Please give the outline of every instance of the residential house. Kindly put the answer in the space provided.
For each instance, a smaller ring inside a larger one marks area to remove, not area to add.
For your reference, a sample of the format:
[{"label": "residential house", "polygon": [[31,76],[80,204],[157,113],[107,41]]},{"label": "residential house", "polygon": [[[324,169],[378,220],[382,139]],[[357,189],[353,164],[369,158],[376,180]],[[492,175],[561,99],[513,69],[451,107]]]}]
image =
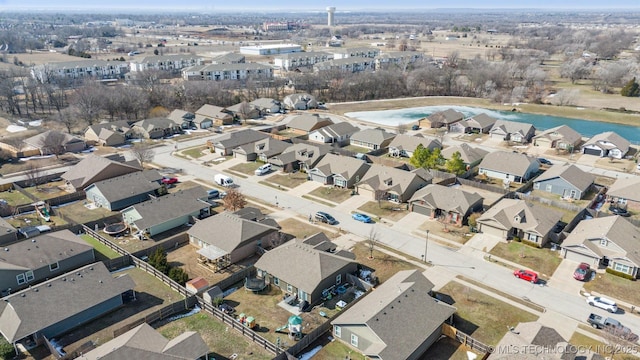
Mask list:
[{"label": "residential house", "polygon": [[640,255],[637,250],[640,237],[640,229],[621,216],[608,216],[584,220],[579,223],[562,243],[562,257],[575,261],[588,263],[596,267],[607,267],[615,271],[630,275],[636,278],[640,277]]},{"label": "residential house", "polygon": [[85,190],[87,200],[94,203],[98,207],[102,207],[112,211],[120,210],[135,204],[149,200],[158,195],[158,190],[163,186],[159,183],[162,177],[157,170],[145,170],[131,173],[108,179],[96,182],[88,186]]},{"label": "residential house", "polygon": [[141,138],[148,139],[156,139],[182,133],[181,124],[177,124],[171,119],[164,117],[156,117],[135,122],[132,126],[132,133],[135,134]]},{"label": "residential house", "polygon": [[449,126],[448,131],[452,133],[471,133],[471,129],[469,124],[467,120],[461,120]]},{"label": "residential house", "polygon": [[334,124],[330,118],[326,117],[321,117],[320,114],[314,114],[304,113],[306,114],[299,115],[291,119],[286,125],[288,130],[294,133],[299,134],[306,135],[315,130]]},{"label": "residential house", "polygon": [[60,78],[65,79],[117,79],[122,78],[129,69],[129,62],[111,61],[88,59],[90,60],[82,60],[62,62],[48,62],[44,64],[33,66],[31,69],[31,76],[40,83],[49,83]]},{"label": "residential house", "polygon": [[274,67],[287,71],[299,70],[301,68],[311,68],[316,64],[328,61],[334,58],[333,54],[326,52],[300,52],[296,53],[292,53],[279,55],[274,58]]},{"label": "residential house", "polygon": [[365,57],[347,57],[349,58],[336,59],[318,63],[316,63],[313,67],[314,72],[333,71],[349,72],[352,73],[367,71],[371,71],[374,69],[375,63],[373,59]]},{"label": "residential house", "polygon": [[368,196],[373,200],[387,200],[402,203],[407,202],[414,194],[418,190],[431,183],[432,179],[425,179],[417,173],[372,163],[369,169],[357,185],[357,190],[360,195]]},{"label": "residential house", "polygon": [[208,128],[214,125],[229,125],[233,124],[234,116],[226,109],[222,107],[206,104],[196,110],[194,121],[200,128]]},{"label": "residential house", "polygon": [[280,154],[268,159],[269,163],[285,172],[289,172],[301,169],[307,172],[314,168],[319,161],[331,150],[331,147],[323,144],[314,145],[303,143],[298,143],[290,146]]},{"label": "residential house", "polygon": [[412,157],[415,150],[421,145],[431,151],[435,149],[442,149],[442,144],[436,138],[428,137],[423,137],[421,134],[415,135],[400,134],[395,136],[389,145],[389,155],[396,157]]},{"label": "residential house", "polygon": [[233,153],[234,157],[243,159],[246,161],[253,161],[258,160],[266,163],[269,158],[280,154],[289,147],[291,143],[275,139],[271,137],[266,138],[255,142],[242,145],[233,149]]},{"label": "residential house", "polygon": [[127,120],[117,121],[97,124],[89,126],[85,131],[84,137],[87,142],[92,142],[102,146],[116,146],[125,144],[127,140],[131,137],[131,128]]},{"label": "residential house", "polygon": [[504,199],[501,200],[482,215],[477,220],[480,232],[487,234],[496,236],[506,240],[511,239],[515,237],[535,243],[540,247],[544,246],[549,238],[550,233],[563,216],[561,212],[542,205],[538,205],[524,200],[510,199]]},{"label": "residential house", "polygon": [[175,123],[179,125],[183,129],[190,129],[195,127],[195,114],[184,110],[179,109],[175,109],[166,117],[171,120]]},{"label": "residential house", "polygon": [[511,182],[524,183],[534,176],[538,172],[540,164],[537,159],[521,153],[502,151],[489,152],[484,158],[479,165],[479,174],[492,178],[501,180],[504,182]]},{"label": "residential house", "polygon": [[75,269],[95,261],[93,247],[67,229],[59,231],[52,232],[4,246],[0,255],[0,293],[4,296],[26,287]]},{"label": "residential house", "polygon": [[315,141],[313,142],[336,144],[341,145],[348,144],[352,135],[360,130],[359,128],[348,122],[341,122],[322,127],[309,133],[309,141]]},{"label": "residential house", "polygon": [[544,131],[541,133],[533,137],[533,145],[551,149],[559,149],[571,152],[578,147],[582,140],[582,136],[577,132],[568,126],[562,125]]},{"label": "residential house", "polygon": [[78,327],[120,307],[124,304],[125,300],[132,296],[133,290],[136,285],[130,277],[126,274],[116,277],[111,274],[102,262],[96,262],[7,296],[0,303],[0,333],[6,338],[9,343],[15,344],[23,340],[30,343],[40,344],[44,342],[44,337],[51,339]]},{"label": "residential house", "polygon": [[211,81],[238,80],[246,80],[249,78],[268,79],[273,77],[273,70],[271,66],[258,63],[227,63],[225,64],[213,64],[199,65],[186,68],[182,70],[182,76],[184,80],[189,81],[202,81],[200,80]]},{"label": "residential house", "polygon": [[5,220],[4,218],[0,217],[0,245],[5,245],[17,241],[17,229],[13,227],[10,223]]},{"label": "residential house", "polygon": [[86,149],[86,144],[84,139],[65,133],[55,130],[49,130],[29,138],[23,140],[25,150],[31,149],[35,149],[39,151],[41,155],[48,155],[53,154],[58,155],[67,152],[79,152]]},{"label": "residential house", "polygon": [[125,208],[121,211],[124,222],[132,228],[132,232],[137,231],[150,237],[192,222],[192,218],[204,218],[210,215],[210,207],[212,206],[203,199],[206,198],[206,192],[204,188],[199,186],[189,189],[183,190]]},{"label": "residential house", "polygon": [[584,143],[582,147],[582,154],[594,155],[602,157],[609,157],[618,159],[622,159],[628,152],[630,148],[630,142],[614,132],[610,131],[595,135]]},{"label": "residential house", "polygon": [[471,168],[479,164],[482,160],[489,152],[480,148],[473,147],[465,143],[461,143],[460,145],[452,146],[446,148],[442,150],[441,154],[445,160],[450,160],[455,152],[460,152],[461,158],[465,165]]},{"label": "residential house", "polygon": [[219,269],[239,262],[257,254],[260,249],[270,247],[272,243],[280,239],[278,228],[259,222],[251,220],[229,212],[223,212],[203,220],[197,221],[194,226],[189,229],[188,233],[190,243],[198,248],[197,252],[204,263],[214,264]]},{"label": "residential house", "polygon": [[559,195],[564,199],[569,199],[580,200],[591,188],[595,180],[595,176],[589,173],[583,171],[576,166],[571,164],[557,164],[552,166],[541,175],[534,179],[534,189],[548,192]]},{"label": "residential house", "polygon": [[419,127],[436,128],[441,128],[443,127],[449,130],[450,126],[464,119],[464,114],[461,113],[452,109],[447,109],[447,110],[434,113],[418,121]]},{"label": "residential house", "polygon": [[293,110],[305,110],[318,108],[318,103],[314,96],[307,93],[296,93],[285,96],[282,102],[284,109]]},{"label": "residential house", "polygon": [[468,132],[481,134],[485,133],[489,133],[489,132],[494,125],[496,121],[496,119],[490,116],[485,113],[482,113],[465,120],[468,126]]},{"label": "residential house", "polygon": [[211,63],[214,64],[230,64],[245,63],[246,59],[244,55],[230,52],[225,54],[217,56],[211,59]]},{"label": "residential house", "polygon": [[155,55],[142,57],[130,62],[130,72],[140,72],[152,70],[160,71],[178,74],[184,68],[203,64],[204,58],[196,55],[188,54],[170,54],[166,55]]},{"label": "residential house", "polygon": [[347,281],[347,276],[353,274],[357,271],[358,264],[351,258],[317,249],[317,245],[313,246],[297,240],[292,240],[266,252],[255,264],[258,277],[263,278],[268,283],[279,288],[286,294],[297,296],[300,301],[306,301],[313,305],[321,302],[323,298],[323,292],[333,286],[339,286]]},{"label": "residential house", "polygon": [[536,129],[532,124],[498,119],[489,132],[490,138],[524,144],[525,143],[529,143],[535,134]]},{"label": "residential house", "polygon": [[326,154],[309,172],[310,180],[319,182],[325,185],[331,185],[343,188],[353,188],[358,181],[362,178],[369,168],[369,165],[364,161],[353,157],[341,156],[333,154]]},{"label": "residential house", "polygon": [[433,219],[438,219],[444,223],[449,224],[453,224],[457,226],[461,226],[467,223],[468,216],[475,212],[481,212],[483,209],[483,198],[476,193],[470,193],[456,188],[434,184],[430,184],[419,190],[416,191],[409,201],[411,211],[426,215]]},{"label": "residential house", "polygon": [[250,103],[244,101],[228,107],[225,109],[230,113],[231,113],[234,118],[238,120],[257,119],[262,116],[261,110],[256,107]]},{"label": "residential house", "polygon": [[211,151],[224,156],[232,155],[234,149],[247,144],[252,144],[270,137],[270,135],[266,133],[249,129],[244,129],[238,131],[230,132],[217,136],[207,141],[206,145]]},{"label": "residential house", "polygon": [[424,358],[424,352],[442,336],[443,323],[452,323],[456,308],[434,298],[430,294],[434,286],[419,270],[403,270],[398,272],[369,294],[331,321],[333,337],[367,358],[374,359],[392,359],[415,360]]},{"label": "residential house", "polygon": [[353,145],[362,147],[371,150],[379,150],[386,149],[397,134],[390,133],[381,128],[376,128],[374,129],[367,129],[359,131],[355,133],[351,136],[350,144]]},{"label": "residential house", "polygon": [[258,98],[258,99],[251,101],[250,104],[259,110],[262,115],[267,114],[271,114],[280,113],[282,109],[280,101],[270,98]]},{"label": "residential house", "polygon": [[65,181],[69,191],[79,191],[84,189],[95,182],[142,170],[138,161],[122,162],[91,154],[72,167],[61,176]]},{"label": "residential house", "polygon": [[623,208],[630,210],[640,211],[640,177],[635,176],[627,178],[618,178],[609,188],[607,192],[608,199],[612,202]]},{"label": "residential house", "polygon": [[584,348],[570,344],[553,328],[544,326],[538,322],[518,323],[512,330],[507,332],[496,346],[495,349],[505,349],[502,351],[497,351],[489,355],[488,359],[493,360],[535,360],[540,358],[539,352],[535,351],[520,351],[515,355],[515,349],[553,349],[553,351],[545,351],[544,359],[553,360],[604,360],[604,357],[594,354],[589,351],[581,351],[579,357],[576,357],[579,348]]},{"label": "residential house", "polygon": [[194,360],[206,359],[209,352],[209,348],[197,331],[188,331],[181,334],[171,340],[167,339],[147,323],[142,324],[107,342],[90,351],[82,354],[79,358],[86,360],[146,359],[169,360]]}]

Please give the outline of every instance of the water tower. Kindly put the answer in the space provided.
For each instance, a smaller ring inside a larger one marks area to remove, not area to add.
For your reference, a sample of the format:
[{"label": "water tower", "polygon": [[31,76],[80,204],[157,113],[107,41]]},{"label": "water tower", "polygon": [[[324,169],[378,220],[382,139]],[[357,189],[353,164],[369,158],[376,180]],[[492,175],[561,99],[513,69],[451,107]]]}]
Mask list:
[{"label": "water tower", "polygon": [[335,26],[334,15],[336,8],[334,7],[327,7],[326,9],[328,17],[328,26],[331,27]]}]

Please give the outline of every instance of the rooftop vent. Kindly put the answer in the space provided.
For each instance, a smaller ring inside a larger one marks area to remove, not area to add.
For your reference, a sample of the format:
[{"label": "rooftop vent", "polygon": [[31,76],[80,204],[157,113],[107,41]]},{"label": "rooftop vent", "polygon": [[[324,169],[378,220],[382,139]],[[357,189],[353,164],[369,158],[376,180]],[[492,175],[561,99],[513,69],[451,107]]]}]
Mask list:
[{"label": "rooftop vent", "polygon": [[8,252],[9,250],[10,249],[6,247],[5,246],[4,251]]},{"label": "rooftop vent", "polygon": [[31,242],[34,243],[36,242],[36,239],[32,239]]}]

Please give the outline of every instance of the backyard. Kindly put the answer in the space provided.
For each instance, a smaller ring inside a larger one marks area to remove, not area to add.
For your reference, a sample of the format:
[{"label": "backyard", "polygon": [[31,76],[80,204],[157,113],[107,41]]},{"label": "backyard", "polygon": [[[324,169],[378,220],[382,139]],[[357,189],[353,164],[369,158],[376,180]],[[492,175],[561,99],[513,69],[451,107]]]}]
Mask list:
[{"label": "backyard", "polygon": [[640,292],[638,292],[638,283],[618,276],[607,273],[597,273],[595,279],[584,284],[584,289],[589,292],[594,291],[612,297],[612,298],[627,302],[636,306],[640,305]]},{"label": "backyard", "polygon": [[397,221],[401,219],[409,213],[406,205],[402,204],[398,204],[393,202],[383,201],[369,201],[357,209],[366,213],[371,214],[377,217],[381,220],[383,219],[393,221]]},{"label": "backyard", "polygon": [[60,196],[70,194],[63,187],[65,183],[62,181],[58,181],[54,182],[50,182],[37,186],[23,188],[24,191],[30,194],[34,197],[40,200],[46,200]]},{"label": "backyard", "polygon": [[339,188],[328,186],[322,186],[308,193],[308,194],[318,198],[328,200],[334,203],[341,203],[348,199],[352,196],[352,189],[347,189]]},{"label": "backyard", "polygon": [[97,261],[101,261],[109,259],[113,259],[121,256],[113,250],[97,240],[91,236],[87,234],[83,234],[79,236],[86,242],[90,245],[93,246]]},{"label": "backyard", "polygon": [[499,242],[490,252],[490,254],[519,264],[526,268],[536,271],[542,278],[549,278],[555,271],[562,259],[559,256],[557,252],[547,248],[537,248],[515,241],[510,241],[509,243]]},{"label": "backyard", "polygon": [[34,201],[20,191],[10,189],[2,192],[0,192],[0,197],[6,204],[14,206],[25,204],[29,204]]},{"label": "backyard", "polygon": [[84,205],[86,201],[76,201],[54,209],[54,214],[60,214],[71,221],[76,223],[81,224],[106,218],[113,215],[117,215],[120,213],[116,211],[113,212],[105,208],[92,206],[88,207]]}]

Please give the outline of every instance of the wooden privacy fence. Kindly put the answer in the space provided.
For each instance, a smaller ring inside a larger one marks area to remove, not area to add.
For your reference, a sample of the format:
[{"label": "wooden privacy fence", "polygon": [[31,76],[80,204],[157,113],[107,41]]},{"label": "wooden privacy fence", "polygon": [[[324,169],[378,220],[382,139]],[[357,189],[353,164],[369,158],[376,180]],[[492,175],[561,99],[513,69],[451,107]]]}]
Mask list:
[{"label": "wooden privacy fence", "polygon": [[118,329],[114,330],[113,334],[114,338],[121,335],[134,328],[144,323],[151,324],[156,321],[162,320],[175,314],[178,314],[193,307],[198,301],[194,295],[193,295],[182,300],[177,301],[147,315]]},{"label": "wooden privacy fence", "polygon": [[473,350],[483,354],[487,354],[493,351],[493,347],[485,344],[477,340],[465,333],[448,324],[442,324],[442,333],[446,336],[455,340],[467,347]]}]

